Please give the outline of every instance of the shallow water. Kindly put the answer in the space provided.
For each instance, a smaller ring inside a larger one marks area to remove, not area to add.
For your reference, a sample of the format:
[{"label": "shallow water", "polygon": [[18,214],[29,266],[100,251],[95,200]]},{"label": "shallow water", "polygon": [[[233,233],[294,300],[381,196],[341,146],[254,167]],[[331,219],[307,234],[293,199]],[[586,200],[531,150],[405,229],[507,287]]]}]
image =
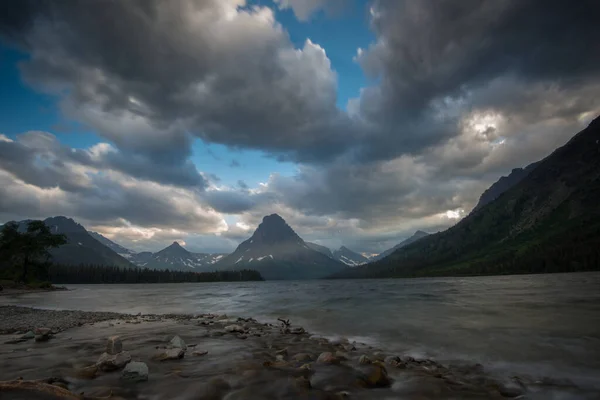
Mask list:
[{"label": "shallow water", "polygon": [[70,292],[35,293],[14,297],[0,297],[0,303],[46,308],[137,313],[225,313],[238,316],[250,316],[264,320],[285,317],[313,332],[329,336],[343,336],[378,345],[403,354],[432,357],[442,361],[463,360],[478,362],[502,375],[525,374],[569,379],[581,386],[599,388],[600,381],[600,273],[392,280],[316,281],[127,285],[72,285]]}]

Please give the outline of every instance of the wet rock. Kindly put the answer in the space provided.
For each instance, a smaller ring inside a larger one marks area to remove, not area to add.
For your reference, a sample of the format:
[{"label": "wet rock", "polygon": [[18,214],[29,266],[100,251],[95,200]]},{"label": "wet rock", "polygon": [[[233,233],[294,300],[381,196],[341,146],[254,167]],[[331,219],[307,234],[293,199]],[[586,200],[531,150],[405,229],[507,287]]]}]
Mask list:
[{"label": "wet rock", "polygon": [[313,358],[311,354],[307,353],[299,353],[295,355],[294,354],[293,359],[296,361],[300,362],[304,362],[311,361]]},{"label": "wet rock", "polygon": [[364,355],[361,355],[359,359],[359,364],[362,365],[366,365],[371,364],[371,361],[368,356]]},{"label": "wet rock", "polygon": [[85,367],[79,368],[75,370],[75,375],[77,378],[84,379],[94,379],[96,376],[99,368],[96,364]]},{"label": "wet rock", "polygon": [[390,386],[391,382],[389,378],[386,370],[382,363],[378,362],[375,362],[369,365],[361,367],[360,372],[358,378],[358,385],[366,387],[386,387]]},{"label": "wet rock", "polygon": [[130,362],[125,367],[122,372],[121,379],[126,381],[139,382],[148,380],[148,367],[145,363],[141,362]]},{"label": "wet rock", "polygon": [[235,333],[243,333],[245,332],[243,327],[239,325],[235,324],[233,325],[229,325],[224,328],[226,332]]},{"label": "wet rock", "polygon": [[47,328],[36,328],[35,331],[35,341],[38,342],[48,341],[50,339],[51,335],[51,329]]},{"label": "wet rock", "polygon": [[185,352],[183,349],[179,348],[170,348],[163,351],[162,351],[153,357],[155,360],[160,361],[176,360],[180,359],[184,357]]},{"label": "wet rock", "polygon": [[107,353],[111,355],[115,355],[123,351],[122,341],[121,340],[119,336],[112,336],[107,339],[106,353]]},{"label": "wet rock", "polygon": [[322,352],[317,359],[317,363],[324,364],[335,364],[339,363],[339,360],[335,357],[333,353],[329,352]]},{"label": "wet rock", "polygon": [[96,364],[100,370],[105,371],[110,371],[117,370],[122,368],[131,361],[131,355],[125,351],[120,352],[120,353],[113,355],[106,353],[106,352],[101,355]]},{"label": "wet rock", "polygon": [[387,356],[389,357],[385,357],[384,362],[386,365],[390,365],[396,367],[401,363],[401,361],[400,357],[396,356]]},{"label": "wet rock", "polygon": [[296,328],[292,328],[288,331],[292,334],[303,334],[307,332],[301,327],[294,327]]},{"label": "wet rock", "polygon": [[279,361],[284,361],[285,357],[283,356],[285,355],[280,354],[276,355],[276,360]]},{"label": "wet rock", "polygon": [[342,346],[346,352],[349,352],[356,351],[356,347],[354,345],[350,344],[346,344]]},{"label": "wet rock", "polygon": [[169,343],[170,347],[175,348],[182,349],[183,351],[187,350],[187,346],[184,341],[177,335],[173,337]]},{"label": "wet rock", "polygon": [[203,356],[209,353],[207,352],[209,351],[205,351],[206,350],[202,351],[196,351],[192,352],[192,355],[195,356]]},{"label": "wet rock", "polygon": [[311,384],[310,379],[304,376],[296,377],[294,382],[296,387],[300,389],[310,389],[312,388]]},{"label": "wet rock", "polygon": [[20,337],[20,339],[27,340],[34,339],[35,337],[35,333],[32,331],[28,331]]},{"label": "wet rock", "polygon": [[222,336],[226,334],[226,331],[220,330],[215,330],[217,331],[213,331],[211,334],[212,337],[218,337]]},{"label": "wet rock", "polygon": [[276,350],[275,354],[277,355],[281,355],[286,356],[288,355],[288,350],[287,348],[283,348],[285,349]]}]

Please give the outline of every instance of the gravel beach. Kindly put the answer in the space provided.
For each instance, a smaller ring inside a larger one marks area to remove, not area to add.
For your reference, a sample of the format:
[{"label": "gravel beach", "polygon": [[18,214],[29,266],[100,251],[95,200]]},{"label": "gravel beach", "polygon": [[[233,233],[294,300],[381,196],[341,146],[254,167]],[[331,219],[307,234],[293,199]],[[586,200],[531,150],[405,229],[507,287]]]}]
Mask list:
[{"label": "gravel beach", "polygon": [[567,381],[534,381],[526,376],[505,378],[493,377],[480,364],[443,365],[431,359],[416,359],[344,339],[332,340],[313,335],[285,320],[265,324],[253,319],[208,314],[190,315],[142,315],[73,311],[58,311],[6,306],[0,308],[0,381],[0,399],[104,398],[117,399],[222,399],[226,400],[259,399],[499,399],[513,398],[548,399],[558,390],[567,398],[591,398]]}]

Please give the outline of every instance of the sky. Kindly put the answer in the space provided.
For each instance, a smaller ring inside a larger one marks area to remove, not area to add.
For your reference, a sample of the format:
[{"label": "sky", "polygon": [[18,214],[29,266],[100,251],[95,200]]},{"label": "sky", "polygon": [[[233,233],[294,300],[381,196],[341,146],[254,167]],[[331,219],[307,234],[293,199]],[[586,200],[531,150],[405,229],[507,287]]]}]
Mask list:
[{"label": "sky", "polygon": [[598,1],[524,0],[372,0],[191,0],[65,1],[27,0],[0,5],[0,222],[65,215],[135,251],[156,251],[176,240],[194,252],[230,252],[255,229],[265,215],[279,213],[303,239],[334,248],[344,245],[358,252],[380,253],[420,230],[431,232],[447,229],[469,213],[484,190],[503,175],[549,155],[600,114],[600,36],[595,18],[600,8]]}]

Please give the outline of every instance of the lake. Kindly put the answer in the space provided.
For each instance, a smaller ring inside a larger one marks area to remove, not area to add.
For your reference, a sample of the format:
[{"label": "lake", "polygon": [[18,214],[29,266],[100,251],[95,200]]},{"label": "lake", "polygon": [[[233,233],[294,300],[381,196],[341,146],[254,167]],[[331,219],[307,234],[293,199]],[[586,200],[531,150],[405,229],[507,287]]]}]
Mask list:
[{"label": "lake", "polygon": [[280,317],[287,318],[315,333],[330,337],[342,336],[408,355],[432,357],[447,362],[466,360],[481,363],[498,374],[525,374],[569,379],[581,386],[598,388],[600,376],[600,273],[382,280],[290,281],[133,285],[69,285],[70,292],[34,293],[20,296],[0,298],[0,303],[44,308],[135,313],[224,313],[270,321]]}]

